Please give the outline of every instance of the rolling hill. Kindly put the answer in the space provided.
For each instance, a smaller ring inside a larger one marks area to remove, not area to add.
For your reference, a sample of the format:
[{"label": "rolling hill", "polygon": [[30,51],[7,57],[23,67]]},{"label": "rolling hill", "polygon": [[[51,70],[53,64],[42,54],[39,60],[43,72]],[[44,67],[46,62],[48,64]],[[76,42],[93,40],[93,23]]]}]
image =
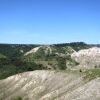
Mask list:
[{"label": "rolling hill", "polygon": [[98,45],[89,45],[82,42],[76,42],[72,43],[57,44],[49,45],[25,45],[19,44],[21,45],[15,44],[0,44],[0,100],[100,100],[100,49]]}]

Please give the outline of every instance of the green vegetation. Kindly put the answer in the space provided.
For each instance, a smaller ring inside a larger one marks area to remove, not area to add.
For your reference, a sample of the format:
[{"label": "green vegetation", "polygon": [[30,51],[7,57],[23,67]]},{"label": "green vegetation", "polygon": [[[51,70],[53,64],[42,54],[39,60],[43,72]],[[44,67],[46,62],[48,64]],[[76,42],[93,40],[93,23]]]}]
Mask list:
[{"label": "green vegetation", "polygon": [[[22,61],[23,62],[17,60],[16,62],[14,62],[12,61],[12,62],[10,62],[8,61],[6,62],[4,61],[4,62],[2,62],[2,64],[0,63],[0,79],[3,79],[9,76],[14,75],[14,74],[21,73],[21,72],[26,72],[26,71],[41,70],[44,69],[43,66],[39,66],[39,65],[37,65],[36,63],[32,62],[30,64],[29,62],[24,62]],[[4,62],[5,62],[5,63]]]},{"label": "green vegetation", "polygon": [[21,57],[16,56],[11,58],[4,57],[0,58],[0,79],[3,79],[9,76],[23,72],[36,70],[40,70],[44,69],[43,66],[37,65],[34,61],[30,62],[28,62],[24,61]]},{"label": "green vegetation", "polygon": [[51,45],[48,47],[49,46],[44,46],[38,50],[38,52],[30,54],[26,56],[24,56],[25,53],[29,51],[35,47],[40,46],[38,45],[29,45],[7,44],[0,44],[0,79],[3,79],[9,76],[19,73],[23,72],[36,70],[49,69],[65,70],[70,66],[72,67],[78,64],[78,63],[72,60],[69,54],[73,52],[73,50],[79,50],[85,48],[89,48],[87,47],[89,46],[82,42],[77,42],[79,43],[73,43],[59,44]]},{"label": "green vegetation", "polygon": [[43,69],[42,66],[37,65],[34,61],[30,63],[31,62],[25,62],[22,57],[23,57],[23,54],[28,51],[37,46],[38,45],[26,45],[10,44],[0,44],[0,79],[3,79],[9,76],[19,73],[27,71],[30,71]]},{"label": "green vegetation", "polygon": [[16,56],[20,56],[24,54],[26,52],[37,46],[38,45],[28,45],[14,44],[0,44],[0,53],[8,57],[9,58],[11,58],[15,56],[16,58]]},{"label": "green vegetation", "polygon": [[84,79],[90,80],[94,79],[98,77],[100,77],[100,69],[91,69],[87,70],[83,73],[85,74]]},{"label": "green vegetation", "polygon": [[60,58],[60,57],[56,60],[58,60],[58,68],[61,70],[65,70],[66,68],[66,59],[64,58]]},{"label": "green vegetation", "polygon": [[20,97],[16,97],[11,100],[23,100],[22,97],[18,96]]},{"label": "green vegetation", "polygon": [[60,44],[55,44],[56,47],[63,47],[68,46],[72,47],[75,51],[78,51],[82,49],[86,49],[90,47],[90,46],[86,44],[83,42],[74,42],[70,43],[66,43]]},{"label": "green vegetation", "polygon": [[[78,63],[71,59],[70,55],[73,51],[73,50],[70,46],[62,45],[64,46],[55,45],[51,45],[53,46],[48,46],[40,47],[40,49],[35,53],[30,54],[26,56],[22,59],[24,59],[24,61],[30,62],[35,61],[33,62],[37,62],[43,66],[45,67],[43,68],[50,69],[65,70],[68,68],[66,67],[72,66],[72,67],[76,65],[78,65]],[[67,64],[68,62],[68,66]]]}]

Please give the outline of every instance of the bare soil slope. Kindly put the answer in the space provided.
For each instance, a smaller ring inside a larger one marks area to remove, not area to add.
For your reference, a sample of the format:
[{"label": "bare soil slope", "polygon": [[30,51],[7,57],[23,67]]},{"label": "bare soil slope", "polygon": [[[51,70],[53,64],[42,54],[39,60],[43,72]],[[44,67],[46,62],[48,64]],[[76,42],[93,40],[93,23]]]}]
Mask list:
[{"label": "bare soil slope", "polygon": [[0,96],[1,100],[100,100],[100,78],[96,78],[92,80],[88,81],[87,82],[84,78],[85,75],[84,74],[80,74],[80,72],[76,71],[52,71],[40,70],[42,71],[37,71],[27,72],[20,74],[15,75],[7,78],[8,79],[0,80]]}]

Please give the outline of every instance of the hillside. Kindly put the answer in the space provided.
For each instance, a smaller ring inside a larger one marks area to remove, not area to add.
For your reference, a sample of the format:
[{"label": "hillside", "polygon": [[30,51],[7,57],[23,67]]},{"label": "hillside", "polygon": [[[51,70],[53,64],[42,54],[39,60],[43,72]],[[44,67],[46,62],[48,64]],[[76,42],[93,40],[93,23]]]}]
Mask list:
[{"label": "hillside", "polygon": [[0,44],[0,100],[100,100],[100,48],[93,45],[89,45],[82,42],[77,42],[73,43],[58,44],[48,45],[26,45],[4,44]]},{"label": "hillside", "polygon": [[62,69],[64,70],[69,68],[69,69],[79,64],[77,63],[79,62],[77,62],[71,58],[71,54],[76,51],[78,51],[84,48],[85,49],[89,48],[90,47],[86,44],[81,42],[77,43],[73,43],[65,44],[57,44],[51,45],[41,46],[34,48],[31,50],[25,53],[24,57],[24,61],[32,62],[33,61],[38,64],[45,67],[47,69]]},{"label": "hillside", "polygon": [[15,74],[23,72],[37,70],[46,69],[48,70],[53,69],[60,70],[64,70],[68,68],[70,69],[72,67],[78,64],[75,60],[71,59],[71,58],[70,54],[74,52],[74,51],[78,51],[84,48],[84,49],[89,48],[89,45],[86,44],[82,42],[77,42],[75,43],[68,43],[62,44],[44,45],[35,45],[11,44],[0,44],[0,53],[1,57],[6,57],[4,58],[0,58],[0,79],[2,79]]},{"label": "hillside", "polygon": [[78,67],[77,65],[77,68],[81,68],[79,67],[84,68],[90,69],[88,68],[92,69],[90,68],[100,68],[100,48],[98,47],[94,47],[87,49],[83,49],[77,52],[74,52],[71,56],[71,58],[75,60],[76,62],[80,63]]},{"label": "hillside", "polygon": [[30,45],[16,44],[0,44],[0,79],[2,79],[15,74],[23,72],[32,70],[41,69],[41,67],[38,67],[33,61],[32,63],[24,62],[23,61],[22,57],[24,54],[25,53],[32,49],[33,48],[38,46],[36,45]]},{"label": "hillside", "polygon": [[[0,81],[0,96],[1,100],[100,100],[100,78],[98,78],[100,75],[100,69],[98,75],[98,77],[94,78],[96,76],[94,73],[95,71],[89,71],[87,72],[81,73],[78,71],[44,71],[46,70],[41,71],[37,70],[39,71],[28,72],[19,74]],[[89,75],[90,72],[92,73],[90,78]],[[91,81],[91,77],[92,77],[93,78]]]},{"label": "hillside", "polygon": [[27,52],[33,48],[39,46],[37,45],[29,45],[25,44],[27,45],[23,44],[0,44],[0,53],[10,58],[15,56],[16,57],[21,55],[25,53],[26,52]]}]

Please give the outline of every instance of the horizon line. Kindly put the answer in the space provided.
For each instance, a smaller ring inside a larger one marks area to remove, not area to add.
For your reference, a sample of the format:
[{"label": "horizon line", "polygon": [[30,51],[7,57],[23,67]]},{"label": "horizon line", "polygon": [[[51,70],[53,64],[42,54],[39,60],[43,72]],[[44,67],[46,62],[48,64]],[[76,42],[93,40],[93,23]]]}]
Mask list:
[{"label": "horizon line", "polygon": [[0,43],[0,45],[56,45],[59,44],[57,45],[64,44],[77,43],[82,43],[90,45],[100,45],[100,44],[96,43],[87,43],[82,41],[78,42],[80,41],[77,42],[77,41],[73,42],[69,42],[57,43],[50,43],[46,44],[42,43],[44,44],[40,43]]}]

